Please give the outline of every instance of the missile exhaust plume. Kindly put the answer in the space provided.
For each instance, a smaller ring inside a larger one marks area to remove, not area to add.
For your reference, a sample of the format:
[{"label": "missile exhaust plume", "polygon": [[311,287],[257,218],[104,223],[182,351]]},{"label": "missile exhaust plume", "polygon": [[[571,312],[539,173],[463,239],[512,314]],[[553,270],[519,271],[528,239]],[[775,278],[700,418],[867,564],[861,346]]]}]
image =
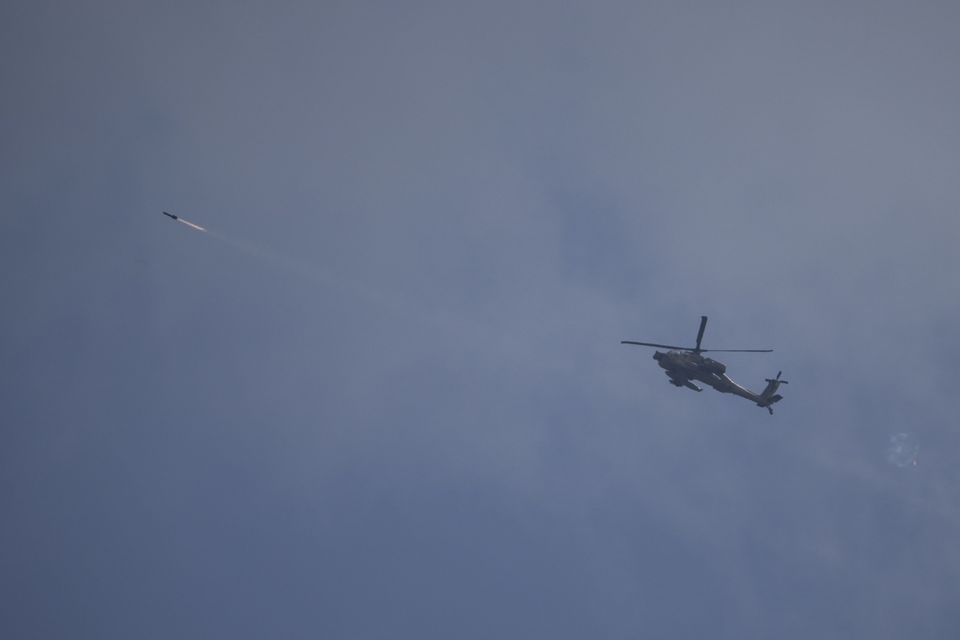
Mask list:
[{"label": "missile exhaust plume", "polygon": [[345,295],[398,318],[403,318],[414,323],[430,327],[443,334],[467,334],[473,337],[484,336],[480,341],[486,344],[506,344],[504,351],[514,358],[528,350],[522,340],[496,333],[468,318],[440,309],[424,309],[396,291],[374,286],[335,270],[293,258],[253,243],[236,238],[215,229],[208,229],[163,210],[164,215],[204,233],[209,238],[223,244],[248,257]]},{"label": "missile exhaust plume", "polygon": [[206,232],[206,229],[203,227],[183,219],[179,219],[179,221],[188,226],[192,228],[202,232]]}]

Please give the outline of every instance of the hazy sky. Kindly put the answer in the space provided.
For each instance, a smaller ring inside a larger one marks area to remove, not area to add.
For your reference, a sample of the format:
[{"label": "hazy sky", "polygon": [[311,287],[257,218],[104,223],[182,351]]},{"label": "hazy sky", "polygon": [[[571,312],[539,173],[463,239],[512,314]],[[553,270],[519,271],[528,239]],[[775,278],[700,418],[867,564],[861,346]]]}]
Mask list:
[{"label": "hazy sky", "polygon": [[[0,636],[14,638],[947,638],[960,636],[960,433],[954,407],[960,284],[958,14],[955,3],[865,2],[512,2],[75,2],[6,2],[0,10],[0,194]],[[736,397],[673,388],[646,350],[619,345],[621,339],[692,343],[700,314],[710,315],[704,346],[777,349],[769,355],[729,354],[731,377],[755,390],[780,369],[789,382],[774,416]],[[920,447],[917,466],[897,467],[886,458],[890,438],[901,432]],[[166,209],[211,229],[205,235],[162,217]]]}]

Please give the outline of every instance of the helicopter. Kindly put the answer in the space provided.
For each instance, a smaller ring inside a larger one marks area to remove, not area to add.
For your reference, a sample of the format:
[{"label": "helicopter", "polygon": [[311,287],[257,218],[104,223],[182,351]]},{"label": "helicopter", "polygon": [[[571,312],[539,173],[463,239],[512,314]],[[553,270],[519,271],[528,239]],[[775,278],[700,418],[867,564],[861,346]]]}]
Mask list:
[{"label": "helicopter", "polygon": [[667,352],[655,351],[653,357],[669,378],[669,383],[677,387],[686,387],[700,393],[703,389],[691,381],[699,381],[722,393],[731,393],[749,400],[773,414],[772,405],[782,400],[782,396],[776,392],[781,384],[787,384],[787,380],[781,380],[782,371],[778,372],[776,378],[765,380],[767,384],[763,392],[758,394],[736,383],[726,375],[726,366],[722,363],[702,355],[706,352],[740,352],[763,353],[773,352],[773,349],[702,349],[701,344],[708,317],[702,315],[694,348],[653,343],[624,340],[620,344],[665,348]]}]

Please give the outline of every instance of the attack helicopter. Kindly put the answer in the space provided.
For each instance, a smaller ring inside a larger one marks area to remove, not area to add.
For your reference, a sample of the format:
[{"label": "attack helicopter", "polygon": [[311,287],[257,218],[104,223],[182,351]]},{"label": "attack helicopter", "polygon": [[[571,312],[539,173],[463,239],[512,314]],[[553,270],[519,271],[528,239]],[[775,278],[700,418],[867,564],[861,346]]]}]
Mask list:
[{"label": "attack helicopter", "polygon": [[701,354],[708,352],[740,352],[763,353],[773,352],[773,349],[702,349],[701,344],[707,321],[707,316],[702,316],[694,348],[624,340],[620,344],[626,344],[669,349],[667,352],[655,351],[653,357],[669,378],[670,383],[677,387],[686,387],[698,392],[703,390],[693,380],[699,381],[722,393],[731,393],[749,400],[773,414],[772,405],[780,401],[783,397],[776,392],[781,384],[787,384],[787,380],[781,380],[781,372],[773,379],[766,379],[767,385],[763,392],[758,394],[738,384],[725,375],[726,365]]}]

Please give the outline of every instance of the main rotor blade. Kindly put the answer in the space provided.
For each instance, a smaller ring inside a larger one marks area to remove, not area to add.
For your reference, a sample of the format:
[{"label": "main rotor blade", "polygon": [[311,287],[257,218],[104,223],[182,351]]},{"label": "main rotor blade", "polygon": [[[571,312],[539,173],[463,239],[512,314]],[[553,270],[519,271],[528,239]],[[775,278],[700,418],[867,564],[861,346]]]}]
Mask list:
[{"label": "main rotor blade", "polygon": [[623,344],[627,344],[643,346],[656,347],[670,349],[679,350],[694,351],[691,348],[669,345],[654,343],[639,342],[633,341],[627,341],[625,340],[620,342]]},{"label": "main rotor blade", "polygon": [[701,352],[742,352],[761,353],[765,353],[772,352],[774,349],[702,349]]},{"label": "main rotor blade", "polygon": [[701,351],[701,343],[705,329],[707,321],[707,316],[701,316],[701,320],[697,336],[695,351]]}]

